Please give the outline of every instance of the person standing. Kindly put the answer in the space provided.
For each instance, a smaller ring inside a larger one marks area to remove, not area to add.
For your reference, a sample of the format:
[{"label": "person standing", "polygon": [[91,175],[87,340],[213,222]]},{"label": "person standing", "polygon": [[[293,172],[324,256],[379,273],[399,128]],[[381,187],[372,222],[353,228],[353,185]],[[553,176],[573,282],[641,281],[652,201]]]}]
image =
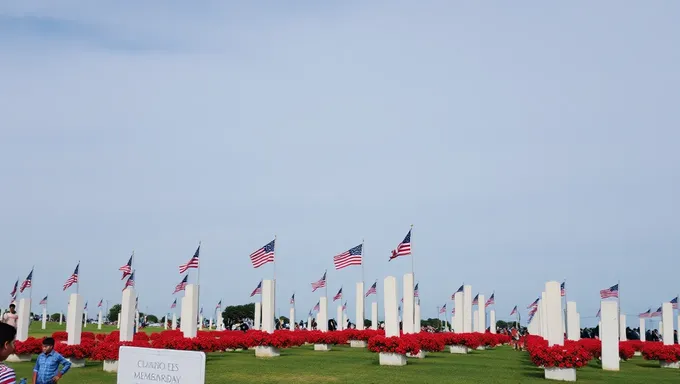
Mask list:
[{"label": "person standing", "polygon": [[4,323],[0,323],[0,384],[16,384],[16,376],[14,370],[8,367],[2,363],[12,354],[14,353],[14,340],[16,336],[16,328]]},{"label": "person standing", "polygon": [[17,329],[18,318],[18,314],[16,312],[16,308],[15,304],[11,304],[9,307],[9,312],[6,312],[2,317],[2,322],[12,326]]},{"label": "person standing", "polygon": [[[43,352],[39,355],[34,368],[32,384],[48,384],[57,383],[62,377],[71,367],[71,363],[56,351],[54,351],[54,346],[55,342],[53,338],[44,338],[42,348]],[[61,372],[59,372],[59,365],[63,366]]]}]

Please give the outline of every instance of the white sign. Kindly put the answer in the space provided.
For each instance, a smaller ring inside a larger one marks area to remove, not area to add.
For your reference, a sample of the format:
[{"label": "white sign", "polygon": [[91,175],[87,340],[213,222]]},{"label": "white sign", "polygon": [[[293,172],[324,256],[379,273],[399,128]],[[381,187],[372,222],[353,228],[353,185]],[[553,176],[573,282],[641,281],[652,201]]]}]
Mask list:
[{"label": "white sign", "polygon": [[205,370],[206,362],[205,353],[201,352],[145,348],[122,346],[119,351],[119,362],[117,380],[117,384],[171,383],[176,384],[205,384]]}]

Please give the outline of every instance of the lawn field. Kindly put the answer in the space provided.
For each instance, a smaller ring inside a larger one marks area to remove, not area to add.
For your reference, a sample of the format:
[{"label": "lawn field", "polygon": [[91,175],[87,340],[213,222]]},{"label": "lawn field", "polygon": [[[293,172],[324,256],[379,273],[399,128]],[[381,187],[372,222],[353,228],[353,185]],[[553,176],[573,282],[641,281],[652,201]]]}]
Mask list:
[{"label": "lawn field", "polygon": [[[378,355],[363,349],[335,346],[331,352],[314,352],[312,345],[282,350],[281,357],[270,359],[259,359],[254,357],[254,351],[212,353],[207,355],[206,384],[239,383],[383,383],[388,384],[413,383],[548,383],[543,377],[543,370],[536,367],[529,361],[527,352],[516,352],[508,347],[500,347],[493,350],[475,351],[467,355],[456,355],[448,353],[431,353],[423,360],[411,359],[406,367],[382,367],[378,365]],[[577,371],[577,378],[579,383],[615,383],[619,384],[646,383],[680,383],[680,370],[660,369],[658,363],[637,357],[629,361],[621,362],[621,372],[603,372],[597,361]],[[116,384],[116,375],[102,372],[102,362],[89,362],[85,368],[72,369],[59,383],[106,384]],[[18,377],[30,377],[33,364],[25,363],[9,364],[17,371]],[[85,330],[96,331],[96,325]],[[40,333],[32,333],[35,337],[42,337]]]}]

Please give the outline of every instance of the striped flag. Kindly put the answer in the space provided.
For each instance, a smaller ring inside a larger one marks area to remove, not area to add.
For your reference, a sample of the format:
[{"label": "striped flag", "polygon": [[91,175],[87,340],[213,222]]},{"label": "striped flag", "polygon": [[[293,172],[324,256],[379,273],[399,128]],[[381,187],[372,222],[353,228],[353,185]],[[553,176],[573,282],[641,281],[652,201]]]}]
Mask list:
[{"label": "striped flag", "polygon": [[10,294],[10,296],[15,297],[17,292],[19,283],[19,279],[17,277],[17,279]]},{"label": "striped flag", "polygon": [[540,300],[540,297],[538,298],[531,304],[526,308],[528,309],[533,308],[537,308],[538,304]]},{"label": "striped flag", "polygon": [[598,309],[596,316],[596,317],[600,318],[601,314],[601,309]]},{"label": "striped flag", "polygon": [[492,293],[492,294],[487,300],[485,304],[485,307],[496,304],[495,303],[495,293]]},{"label": "striped flag", "polygon": [[650,317],[660,317],[662,314],[662,307],[659,307],[655,312],[651,313]]},{"label": "striped flag", "polygon": [[103,300],[102,298],[98,304],[98,308],[101,308],[103,304]]},{"label": "striped flag", "polygon": [[334,266],[336,270],[339,270],[349,266],[356,265],[362,265],[362,258],[363,244],[361,244],[333,257]]},{"label": "striped flag", "polygon": [[410,229],[403,241],[393,250],[391,255],[389,261],[398,257],[403,256],[411,255],[411,231]]},{"label": "striped flag", "polygon": [[347,307],[347,301],[343,304],[342,309],[344,311],[345,311]]},{"label": "striped flag", "polygon": [[377,281],[369,288],[370,289],[366,292],[365,297],[367,297],[372,294],[376,294],[377,296]]},{"label": "striped flag", "polygon": [[334,296],[333,301],[333,302],[339,299],[342,299],[342,292],[343,288],[341,287],[337,294]]},{"label": "striped flag", "polygon": [[255,296],[253,295],[261,294],[262,292],[262,280],[261,280],[258,285],[252,292],[250,296],[251,297]]},{"label": "striped flag", "polygon": [[510,315],[511,316],[517,313],[518,309],[517,305],[516,305],[511,312]]},{"label": "striped flag", "polygon": [[639,318],[650,318],[651,316],[651,309],[650,307],[647,311],[639,314]]},{"label": "striped flag", "polygon": [[47,305],[48,296],[47,295],[40,301],[39,305]]},{"label": "striped flag", "polygon": [[444,304],[440,309],[439,313],[441,314],[445,314],[446,312],[446,304]]},{"label": "striped flag", "polygon": [[179,284],[177,284],[173,293],[174,294],[175,294],[181,291],[184,291],[186,286],[188,283],[188,275],[185,275],[183,279],[181,280]]},{"label": "striped flag", "polygon": [[619,291],[618,293],[619,288],[618,284],[611,286],[610,288],[601,290],[600,293],[601,299],[604,299],[613,297],[618,298]]},{"label": "striped flag", "polygon": [[562,282],[560,286],[561,295],[563,298],[566,294],[566,292],[565,285],[566,281],[564,282]]},{"label": "striped flag", "polygon": [[318,303],[313,307],[312,311],[319,311],[320,309],[320,302],[316,302]]},{"label": "striped flag", "polygon": [[479,294],[478,294],[473,298],[471,306],[472,305],[479,305]]},{"label": "striped flag", "polygon": [[327,273],[325,270],[324,274],[321,279],[315,282],[311,283],[312,288],[312,292],[313,292],[320,288],[326,287],[326,279]]},{"label": "striped flag", "polygon": [[119,268],[119,271],[123,272],[123,274],[121,280],[125,279],[124,278],[132,273],[132,267],[134,252],[130,257],[128,262],[124,265]]},{"label": "striped flag", "polygon": [[87,310],[88,304],[87,300],[84,306],[84,310]]},{"label": "striped flag", "polygon": [[455,315],[455,305],[452,309],[452,315]]},{"label": "striped flag", "polygon": [[291,297],[290,302],[290,304],[295,304],[295,295],[294,293]]},{"label": "striped flag", "polygon": [[171,308],[172,309],[176,308],[177,304],[177,299],[175,299],[171,305],[170,309]]},{"label": "striped flag", "polygon": [[460,292],[462,293],[464,290],[464,285],[465,284],[461,285],[457,291],[452,294],[451,299],[451,300],[455,300],[455,293],[459,293]]},{"label": "striped flag", "polygon": [[275,261],[275,240],[271,241],[251,254],[250,257],[251,262],[254,268],[258,268],[263,265],[267,263]]},{"label": "striped flag", "polygon": [[677,296],[669,302],[672,304],[672,308],[674,309],[678,309],[678,296]]},{"label": "striped flag", "polygon": [[414,298],[418,298],[419,296],[419,283],[416,283],[415,287],[414,288]]},{"label": "striped flag", "polygon": [[23,282],[21,285],[20,289],[20,293],[24,293],[23,292],[26,288],[30,288],[32,286],[32,282],[33,274],[34,269],[33,268],[27,277]]},{"label": "striped flag", "polygon": [[189,261],[185,264],[179,266],[179,273],[181,274],[185,273],[188,269],[195,268],[199,268],[199,262],[200,244],[195,252],[195,253]]},{"label": "striped flag", "polygon": [[63,289],[64,291],[73,285],[73,284],[78,283],[79,263],[78,264],[73,273],[67,280],[64,284]]},{"label": "striped flag", "polygon": [[134,271],[130,274],[130,275],[124,286],[123,290],[124,290],[128,287],[133,287],[135,286]]},{"label": "striped flag", "polygon": [[222,300],[221,300],[217,303],[216,308],[217,309],[221,309],[222,305]]}]

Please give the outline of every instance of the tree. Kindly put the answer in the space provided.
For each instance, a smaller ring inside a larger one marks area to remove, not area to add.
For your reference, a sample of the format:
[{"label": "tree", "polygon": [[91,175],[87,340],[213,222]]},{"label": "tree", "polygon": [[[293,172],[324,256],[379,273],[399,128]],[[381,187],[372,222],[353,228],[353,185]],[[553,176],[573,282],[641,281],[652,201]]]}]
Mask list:
[{"label": "tree", "polygon": [[49,316],[50,320],[54,322],[58,322],[60,317],[60,315],[59,313],[55,313]]},{"label": "tree", "polygon": [[115,304],[109,309],[108,318],[109,321],[116,321],[118,320],[118,316],[121,311],[121,305],[119,304]]},{"label": "tree", "polygon": [[364,319],[364,328],[367,329],[371,327],[372,323],[372,321],[368,319]]},{"label": "tree", "polygon": [[154,315],[147,315],[147,322],[152,323],[158,323],[159,321],[159,319]]},{"label": "tree", "polygon": [[253,319],[255,311],[255,303],[250,303],[248,304],[232,306],[227,306],[222,313],[223,320],[226,327],[230,327],[237,323],[239,323],[243,320],[248,319]]}]

